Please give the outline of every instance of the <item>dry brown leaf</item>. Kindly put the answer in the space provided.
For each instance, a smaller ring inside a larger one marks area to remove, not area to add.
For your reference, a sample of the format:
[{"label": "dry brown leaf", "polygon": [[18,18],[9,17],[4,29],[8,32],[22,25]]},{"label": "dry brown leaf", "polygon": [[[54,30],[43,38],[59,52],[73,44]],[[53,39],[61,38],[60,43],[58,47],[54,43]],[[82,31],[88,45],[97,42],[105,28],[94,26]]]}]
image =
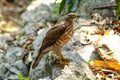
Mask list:
[{"label": "dry brown leaf", "polygon": [[120,25],[120,20],[116,20],[118,21],[113,21],[113,24],[118,25]]},{"label": "dry brown leaf", "polygon": [[96,32],[95,33],[95,34],[104,35],[104,31],[98,31]]},{"label": "dry brown leaf", "polygon": [[116,27],[115,27],[112,29],[120,33],[120,26]]},{"label": "dry brown leaf", "polygon": [[120,63],[119,65],[118,61],[114,60],[104,60],[106,61],[100,60],[94,60],[93,63],[94,66],[107,68],[109,69],[113,69],[119,72],[120,70]]}]

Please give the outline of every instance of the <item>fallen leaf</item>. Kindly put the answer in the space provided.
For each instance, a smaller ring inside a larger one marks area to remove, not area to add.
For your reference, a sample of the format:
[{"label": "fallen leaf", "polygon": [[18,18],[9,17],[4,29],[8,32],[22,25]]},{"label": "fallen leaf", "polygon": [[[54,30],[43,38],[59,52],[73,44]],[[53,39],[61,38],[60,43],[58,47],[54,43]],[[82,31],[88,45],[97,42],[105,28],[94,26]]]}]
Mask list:
[{"label": "fallen leaf", "polygon": [[119,72],[120,70],[120,63],[119,65],[118,61],[114,60],[103,60],[105,61],[101,60],[94,60],[93,62],[93,66],[106,68],[111,69],[113,69]]}]

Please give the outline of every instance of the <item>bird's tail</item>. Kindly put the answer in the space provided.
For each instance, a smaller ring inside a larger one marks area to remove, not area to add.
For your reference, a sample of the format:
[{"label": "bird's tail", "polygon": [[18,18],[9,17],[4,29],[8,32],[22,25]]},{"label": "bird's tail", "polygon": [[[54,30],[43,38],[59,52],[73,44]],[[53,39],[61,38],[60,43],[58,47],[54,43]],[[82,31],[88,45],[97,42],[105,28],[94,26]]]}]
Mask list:
[{"label": "bird's tail", "polygon": [[40,48],[39,53],[36,58],[32,66],[33,69],[35,69],[37,65],[38,65],[40,61],[43,56],[42,50]]}]

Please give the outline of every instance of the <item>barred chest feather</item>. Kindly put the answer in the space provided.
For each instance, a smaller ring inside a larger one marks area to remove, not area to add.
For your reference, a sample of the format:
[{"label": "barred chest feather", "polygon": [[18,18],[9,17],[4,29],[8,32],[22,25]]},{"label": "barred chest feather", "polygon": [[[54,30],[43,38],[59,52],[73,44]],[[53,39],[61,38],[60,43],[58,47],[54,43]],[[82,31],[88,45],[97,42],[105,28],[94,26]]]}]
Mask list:
[{"label": "barred chest feather", "polygon": [[68,43],[69,39],[70,40],[74,33],[74,27],[70,27],[72,26],[68,27],[67,27],[65,32],[58,40],[57,42],[56,40],[56,45],[63,46]]}]

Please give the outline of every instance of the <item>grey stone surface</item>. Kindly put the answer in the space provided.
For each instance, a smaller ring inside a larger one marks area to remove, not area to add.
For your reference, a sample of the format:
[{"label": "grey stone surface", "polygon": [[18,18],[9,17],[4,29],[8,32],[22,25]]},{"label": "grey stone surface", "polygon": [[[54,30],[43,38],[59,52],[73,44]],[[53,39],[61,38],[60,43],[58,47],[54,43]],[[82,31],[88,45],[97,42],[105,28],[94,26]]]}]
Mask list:
[{"label": "grey stone surface", "polygon": [[15,67],[20,71],[22,71],[20,72],[24,75],[28,75],[28,70],[26,66],[23,61],[24,60],[19,60],[15,62]]},{"label": "grey stone surface", "polygon": [[6,59],[8,63],[13,63],[11,64],[15,63],[15,61],[22,58],[24,54],[24,49],[19,47],[10,47],[12,48],[8,48],[6,55]]},{"label": "grey stone surface", "polygon": [[0,48],[3,49],[7,49],[8,46],[6,42],[7,38],[2,34],[0,34]]},{"label": "grey stone surface", "polygon": [[[92,9],[95,8],[99,6],[106,6],[115,5],[115,1],[113,0],[88,0],[90,1],[86,0],[82,0],[79,5],[79,8],[77,9],[77,13],[80,13],[78,14],[87,18],[89,17],[90,19],[90,14],[93,13],[98,13],[102,15],[102,16],[106,16],[107,17],[111,15],[113,15],[111,10],[111,14],[108,9],[104,9],[100,10],[102,9],[94,10]],[[103,15],[106,14],[108,15]]]},{"label": "grey stone surface", "polygon": [[56,61],[53,61],[57,58],[56,57],[53,53],[49,54],[51,53],[45,55],[42,59],[39,64],[36,68],[36,69],[31,71],[31,79],[36,79],[34,80],[39,79],[54,80],[80,80],[85,79],[85,80],[89,79],[91,80],[95,80],[95,78],[90,69],[89,70],[89,66],[86,61],[82,59],[78,53],[74,52],[74,53],[70,51],[63,51],[63,55],[68,58],[70,59],[70,63],[67,65],[61,65],[54,63]]},{"label": "grey stone surface", "polygon": [[[40,1],[38,0],[36,1],[32,4],[29,6],[28,7],[27,11],[23,13],[21,17],[22,21],[23,28],[24,26],[25,28],[24,29],[26,33],[27,34],[34,33],[35,26],[36,28],[39,24],[43,25],[41,24],[46,25],[46,22],[53,21],[57,20],[58,19],[57,15],[53,14],[51,11],[51,6],[48,6],[47,4],[51,5],[50,4],[52,3],[48,1],[49,2],[43,3],[41,3],[45,1]],[[46,27],[45,25],[44,27]]]},{"label": "grey stone surface", "polygon": [[27,68],[22,59],[21,61],[20,58],[21,60],[24,54],[22,53],[24,53],[24,49],[19,47],[12,47],[8,49],[5,57],[5,60],[0,63],[0,78],[7,80],[12,79],[18,79],[18,75],[20,74],[27,75],[28,73]]}]

